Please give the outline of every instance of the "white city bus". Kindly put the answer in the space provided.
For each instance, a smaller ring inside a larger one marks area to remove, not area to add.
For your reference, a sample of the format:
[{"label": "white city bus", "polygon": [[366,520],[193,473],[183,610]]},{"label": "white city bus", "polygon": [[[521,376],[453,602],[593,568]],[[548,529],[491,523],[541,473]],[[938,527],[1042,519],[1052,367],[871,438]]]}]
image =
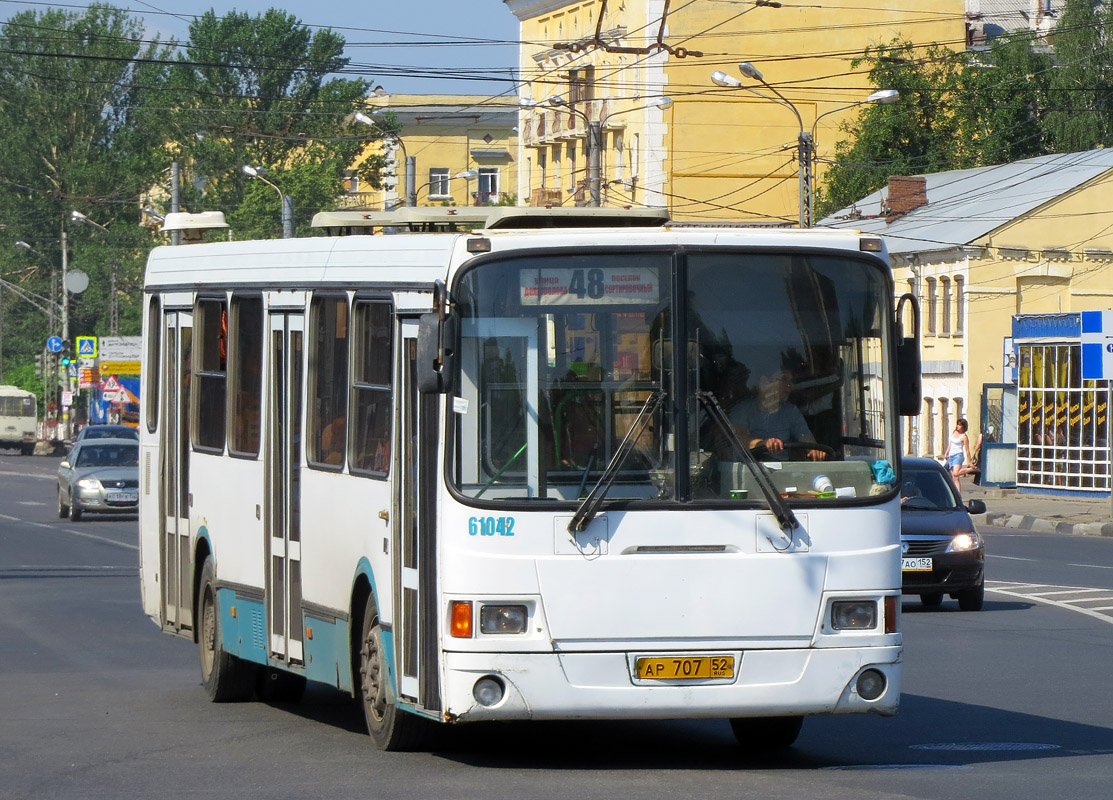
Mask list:
[{"label": "white city bus", "polygon": [[23,455],[33,455],[37,434],[37,404],[35,394],[10,385],[1,385],[0,390],[0,448],[19,449]]},{"label": "white city bus", "polygon": [[[882,241],[853,232],[671,225],[652,215],[599,210],[427,209],[382,216],[345,212],[317,217],[333,236],[157,248],[146,272],[141,443],[141,572],[144,609],[165,631],[199,641],[204,685],[213,701],[299,695],[307,680],[330,684],[360,699],[374,744],[386,750],[413,747],[428,722],[551,719],[726,718],[741,742],[760,747],[792,744],[806,715],[897,711],[901,664],[899,504],[898,372],[899,329],[892,306],[893,285]],[[811,435],[779,449],[753,448],[735,408],[759,402],[760,377],[777,372],[793,380],[789,400]]]}]

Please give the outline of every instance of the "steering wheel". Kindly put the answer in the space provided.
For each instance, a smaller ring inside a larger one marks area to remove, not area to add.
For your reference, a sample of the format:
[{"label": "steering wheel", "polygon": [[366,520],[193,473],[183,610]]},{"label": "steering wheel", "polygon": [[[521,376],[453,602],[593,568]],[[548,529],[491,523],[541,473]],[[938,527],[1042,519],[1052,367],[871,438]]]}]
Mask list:
[{"label": "steering wheel", "polygon": [[837,456],[836,450],[830,446],[816,442],[784,442],[783,450],[771,451],[763,444],[752,449],[757,456],[765,460],[778,460],[782,452],[791,457],[782,460],[807,460],[807,453],[813,451],[823,452],[829,460]]}]

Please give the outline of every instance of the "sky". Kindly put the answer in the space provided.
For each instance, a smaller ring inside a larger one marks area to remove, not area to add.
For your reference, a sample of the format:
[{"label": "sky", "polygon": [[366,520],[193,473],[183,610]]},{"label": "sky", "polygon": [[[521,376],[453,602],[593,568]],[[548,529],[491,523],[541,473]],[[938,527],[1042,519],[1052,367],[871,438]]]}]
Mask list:
[{"label": "sky", "polygon": [[[513,77],[518,60],[518,21],[501,0],[371,0],[364,2],[329,0],[242,0],[235,2],[170,3],[163,0],[107,0],[111,4],[143,18],[149,32],[186,41],[191,16],[212,9],[219,15],[234,11],[256,16],[273,7],[283,10],[310,27],[329,27],[347,40],[346,56],[365,69],[359,77],[382,86],[389,93],[497,95],[514,89]],[[88,3],[56,4],[0,0],[0,19],[28,10],[43,11],[51,7],[77,12]]]}]

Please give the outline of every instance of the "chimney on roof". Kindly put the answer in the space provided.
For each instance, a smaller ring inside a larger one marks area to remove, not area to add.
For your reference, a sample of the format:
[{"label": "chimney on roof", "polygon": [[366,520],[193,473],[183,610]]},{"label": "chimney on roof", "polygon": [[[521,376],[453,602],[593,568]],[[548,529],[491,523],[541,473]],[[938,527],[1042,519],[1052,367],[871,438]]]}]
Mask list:
[{"label": "chimney on roof", "polygon": [[922,206],[927,204],[926,178],[921,176],[890,176],[888,180],[888,196],[883,213],[889,223]]}]

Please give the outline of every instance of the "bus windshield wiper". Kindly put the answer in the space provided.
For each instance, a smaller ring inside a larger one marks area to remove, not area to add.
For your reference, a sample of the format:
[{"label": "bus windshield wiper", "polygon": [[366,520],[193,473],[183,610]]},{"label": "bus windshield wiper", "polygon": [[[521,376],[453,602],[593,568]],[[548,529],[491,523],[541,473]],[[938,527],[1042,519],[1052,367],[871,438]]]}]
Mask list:
[{"label": "bus windshield wiper", "polygon": [[768,506],[775,516],[784,531],[790,532],[800,526],[792,510],[777,490],[767,470],[740,441],[726,414],[714,394],[709,391],[700,391],[695,394],[707,410],[710,417],[722,431],[735,450],[753,474]]},{"label": "bus windshield wiper", "polygon": [[596,515],[619,471],[633,449],[634,443],[639,439],[653,412],[660,403],[663,396],[660,391],[654,390],[650,395],[634,420],[611,460],[578,509],[567,527],[568,531],[573,534],[582,532]]}]

